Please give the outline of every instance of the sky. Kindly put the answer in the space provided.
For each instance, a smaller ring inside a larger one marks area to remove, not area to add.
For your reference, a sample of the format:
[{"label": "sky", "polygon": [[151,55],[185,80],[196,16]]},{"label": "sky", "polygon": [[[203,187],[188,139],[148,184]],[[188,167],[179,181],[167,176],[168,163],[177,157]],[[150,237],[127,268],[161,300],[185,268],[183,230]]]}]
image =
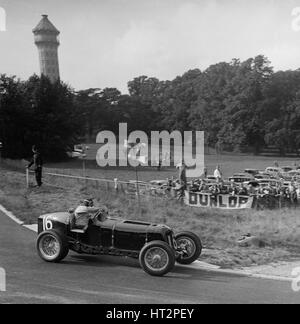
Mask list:
[{"label": "sky", "polygon": [[138,76],[145,75],[163,80],[171,80],[191,69],[197,68],[204,70],[212,64],[237,58],[243,60],[262,54],[269,58],[276,71],[300,68],[300,0],[116,0],[0,0],[0,30],[3,29],[3,11],[6,11],[6,31],[0,31],[0,72],[26,79],[34,73],[39,74],[38,52],[34,44],[32,30],[41,19],[41,14],[48,14],[51,21],[61,31],[59,52],[61,79],[76,89],[115,87],[123,92],[127,92],[127,82]]}]

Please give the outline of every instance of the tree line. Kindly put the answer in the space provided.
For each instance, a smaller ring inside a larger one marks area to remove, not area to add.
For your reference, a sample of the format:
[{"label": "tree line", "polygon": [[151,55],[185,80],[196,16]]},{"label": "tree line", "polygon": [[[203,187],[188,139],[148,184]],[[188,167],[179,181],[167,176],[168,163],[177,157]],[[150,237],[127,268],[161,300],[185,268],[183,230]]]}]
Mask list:
[{"label": "tree line", "polygon": [[187,72],[171,81],[162,81],[156,78],[144,76],[138,77],[128,83],[128,94],[123,94],[116,88],[100,89],[96,88],[76,91],[70,86],[62,82],[51,84],[48,78],[35,75],[24,81],[3,74],[0,78],[0,140],[3,144],[3,155],[12,158],[22,158],[29,155],[32,144],[40,145],[47,159],[62,159],[72,146],[81,142],[94,142],[98,131],[111,130],[118,135],[118,125],[122,122],[128,123],[128,131],[141,130],[146,132],[166,130],[171,131],[201,130],[205,132],[206,145],[219,149],[235,151],[251,150],[258,155],[266,146],[276,147],[282,155],[291,152],[298,152],[300,145],[300,70],[275,72],[267,58],[261,55],[244,61],[234,59],[230,62],[222,62],[211,66],[203,71],[196,69]]}]

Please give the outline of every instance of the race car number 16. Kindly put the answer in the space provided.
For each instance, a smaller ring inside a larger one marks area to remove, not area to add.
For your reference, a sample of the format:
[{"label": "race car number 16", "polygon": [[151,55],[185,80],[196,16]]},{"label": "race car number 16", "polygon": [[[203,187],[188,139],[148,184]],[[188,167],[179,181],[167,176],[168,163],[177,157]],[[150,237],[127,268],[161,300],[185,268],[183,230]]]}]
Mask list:
[{"label": "race car number 16", "polygon": [[50,230],[53,229],[53,224],[51,220],[49,219],[47,218],[49,217],[45,217],[43,221],[43,227],[44,231]]}]

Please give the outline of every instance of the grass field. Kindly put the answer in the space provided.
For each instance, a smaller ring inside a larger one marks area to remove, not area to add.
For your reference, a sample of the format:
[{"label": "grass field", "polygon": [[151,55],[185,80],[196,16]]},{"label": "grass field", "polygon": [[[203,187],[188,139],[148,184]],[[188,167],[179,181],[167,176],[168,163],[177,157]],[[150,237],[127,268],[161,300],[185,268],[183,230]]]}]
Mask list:
[{"label": "grass field", "polygon": [[[140,214],[136,198],[121,194],[116,194],[113,190],[109,191],[104,187],[86,187],[83,181],[71,181],[59,180],[58,184],[61,188],[54,187],[49,178],[45,180],[50,182],[41,189],[25,189],[25,173],[3,168],[0,171],[1,180],[0,191],[0,202],[22,219],[29,223],[34,223],[39,215],[50,212],[63,211],[75,206],[81,198],[89,196],[95,197],[98,204],[104,204],[108,206],[112,214],[124,218],[137,219],[168,224],[178,231],[183,230],[191,230],[195,232],[202,238],[205,249],[202,260],[225,267],[236,267],[267,263],[282,260],[300,259],[300,224],[299,209],[272,211],[223,211],[204,209],[194,209],[182,205],[176,201],[157,198],[143,198],[142,203],[142,210]],[[274,163],[274,158],[246,156],[207,156],[206,164],[211,166],[210,172],[219,163],[222,167],[226,176],[246,168],[256,168],[263,169]],[[87,171],[88,175],[93,177],[111,179],[129,180],[135,178],[135,170],[105,169],[100,169],[90,163]],[[247,233],[257,236],[267,244],[264,248],[242,248],[237,246],[236,240]],[[77,161],[70,164],[64,164],[47,165],[48,171],[80,175],[82,171]],[[139,171],[140,179],[144,180],[163,179],[167,177],[176,176],[176,171],[171,169],[158,172],[154,170]],[[276,159],[282,165],[293,165],[295,161],[283,159]]]},{"label": "grass field", "polygon": [[[251,168],[263,170],[270,166],[274,166],[274,161],[278,162],[282,166],[294,166],[295,162],[300,164],[300,159],[266,157],[262,156],[244,155],[205,155],[205,163],[209,174],[213,174],[214,171],[217,165],[220,165],[224,176],[229,177],[238,172],[242,172],[247,168]],[[108,179],[112,179],[117,178],[126,181],[135,179],[135,170],[132,168],[99,168],[95,161],[87,161],[87,168],[86,172],[87,176],[92,177]],[[145,181],[177,177],[177,173],[175,168],[164,168],[160,172],[155,168],[147,168],[139,167],[139,179]],[[64,173],[72,175],[83,175],[82,164],[80,160],[69,162],[68,163],[48,164],[46,165],[49,170],[59,173]]]}]

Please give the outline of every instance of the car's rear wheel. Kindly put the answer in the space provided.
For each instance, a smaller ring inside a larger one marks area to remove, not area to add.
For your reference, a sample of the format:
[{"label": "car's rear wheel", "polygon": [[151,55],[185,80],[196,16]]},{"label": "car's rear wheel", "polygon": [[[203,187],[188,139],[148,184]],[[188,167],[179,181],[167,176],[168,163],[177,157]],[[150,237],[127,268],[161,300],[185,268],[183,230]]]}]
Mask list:
[{"label": "car's rear wheel", "polygon": [[40,234],[37,240],[37,247],[38,253],[41,258],[42,259],[47,262],[57,263],[63,260],[67,256],[69,252],[69,248],[68,243],[65,237],[56,231],[50,230],[51,231],[46,231]]},{"label": "car's rear wheel", "polygon": [[175,254],[172,248],[166,243],[162,241],[153,241],[148,244],[141,250],[139,260],[140,260],[140,264],[143,270],[147,273],[153,276],[163,276],[170,272],[174,268],[175,264]]},{"label": "car's rear wheel", "polygon": [[180,254],[176,259],[177,262],[181,264],[187,265],[192,263],[197,260],[200,256],[202,252],[202,244],[200,239],[198,236],[191,232],[183,232],[176,235],[175,238],[177,245],[178,249],[181,253]]}]

